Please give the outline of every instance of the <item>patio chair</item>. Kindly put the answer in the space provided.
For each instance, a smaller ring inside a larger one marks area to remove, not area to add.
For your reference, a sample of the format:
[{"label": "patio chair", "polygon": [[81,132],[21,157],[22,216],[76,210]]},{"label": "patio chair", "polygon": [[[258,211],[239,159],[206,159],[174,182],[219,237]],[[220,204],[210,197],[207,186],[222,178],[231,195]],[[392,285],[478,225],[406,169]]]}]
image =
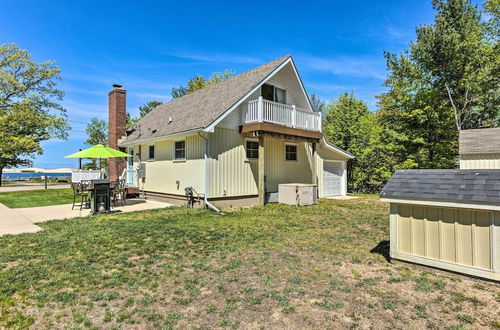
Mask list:
[{"label": "patio chair", "polygon": [[114,182],[114,183],[112,191],[112,197],[113,205],[117,207],[119,203],[123,206],[127,205],[126,204],[126,193],[125,180],[123,179],[119,179]]},{"label": "patio chair", "polygon": [[77,203],[77,199],[81,200],[80,201],[80,209],[81,211],[84,205],[86,206],[88,202],[88,191],[86,190],[81,182],[76,182],[71,184],[71,187],[73,191],[73,202],[72,209],[73,211],[74,207]]}]

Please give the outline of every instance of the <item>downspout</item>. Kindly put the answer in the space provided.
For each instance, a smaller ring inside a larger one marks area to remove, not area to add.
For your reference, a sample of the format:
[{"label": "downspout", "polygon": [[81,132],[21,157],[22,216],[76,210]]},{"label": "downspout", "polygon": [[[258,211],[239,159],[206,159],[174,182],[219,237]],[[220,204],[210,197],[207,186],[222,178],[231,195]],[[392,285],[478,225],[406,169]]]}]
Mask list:
[{"label": "downspout", "polygon": [[209,167],[208,158],[209,142],[207,138],[203,136],[198,131],[198,135],[205,141],[205,150],[204,154],[205,166],[205,187],[204,202],[207,208],[208,208],[218,213],[221,211],[216,207],[210,203],[208,202],[209,186],[209,170],[208,165]]}]

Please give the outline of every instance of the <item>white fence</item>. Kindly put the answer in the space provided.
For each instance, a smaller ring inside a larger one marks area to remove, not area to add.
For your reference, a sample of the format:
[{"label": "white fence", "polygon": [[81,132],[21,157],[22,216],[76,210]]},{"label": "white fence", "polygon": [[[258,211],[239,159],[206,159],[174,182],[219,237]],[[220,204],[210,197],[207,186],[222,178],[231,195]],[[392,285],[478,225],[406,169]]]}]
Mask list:
[{"label": "white fence", "polygon": [[72,182],[80,182],[83,180],[89,180],[100,179],[104,177],[104,172],[100,170],[73,170],[72,173],[71,178]]},{"label": "white fence", "polygon": [[321,114],[296,107],[295,105],[288,105],[270,101],[259,97],[259,99],[250,101],[246,109],[244,118],[245,124],[260,122],[267,122],[279,125],[284,126],[307,130],[321,132]]}]

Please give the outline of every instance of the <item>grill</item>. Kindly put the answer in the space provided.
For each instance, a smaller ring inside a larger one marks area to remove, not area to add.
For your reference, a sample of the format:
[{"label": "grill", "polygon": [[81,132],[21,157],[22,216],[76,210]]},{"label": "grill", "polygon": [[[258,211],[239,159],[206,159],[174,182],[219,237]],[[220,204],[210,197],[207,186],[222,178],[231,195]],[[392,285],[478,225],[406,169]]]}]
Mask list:
[{"label": "grill", "polygon": [[93,180],[90,188],[91,194],[91,211],[93,214],[106,213],[110,211],[111,197],[110,183],[109,180]]}]

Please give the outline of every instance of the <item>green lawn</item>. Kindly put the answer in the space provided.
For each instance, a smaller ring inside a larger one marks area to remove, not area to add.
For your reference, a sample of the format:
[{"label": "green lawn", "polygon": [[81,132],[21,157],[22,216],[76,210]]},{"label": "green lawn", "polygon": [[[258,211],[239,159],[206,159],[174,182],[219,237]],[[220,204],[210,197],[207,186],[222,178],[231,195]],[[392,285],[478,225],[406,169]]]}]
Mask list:
[{"label": "green lawn", "polygon": [[49,189],[47,190],[30,190],[24,191],[2,192],[0,194],[0,203],[1,203],[10,208],[20,208],[44,206],[66,204],[73,203],[73,193],[71,189]]},{"label": "green lawn", "polygon": [[373,197],[347,201],[331,200],[323,201],[317,206],[298,208],[281,205],[227,211],[222,215],[207,211],[175,208],[133,213],[106,215],[40,223],[44,230],[39,233],[0,237],[0,327],[65,328],[281,328],[449,328],[458,329],[500,326],[500,285],[409,264],[387,262],[388,208]]}]

